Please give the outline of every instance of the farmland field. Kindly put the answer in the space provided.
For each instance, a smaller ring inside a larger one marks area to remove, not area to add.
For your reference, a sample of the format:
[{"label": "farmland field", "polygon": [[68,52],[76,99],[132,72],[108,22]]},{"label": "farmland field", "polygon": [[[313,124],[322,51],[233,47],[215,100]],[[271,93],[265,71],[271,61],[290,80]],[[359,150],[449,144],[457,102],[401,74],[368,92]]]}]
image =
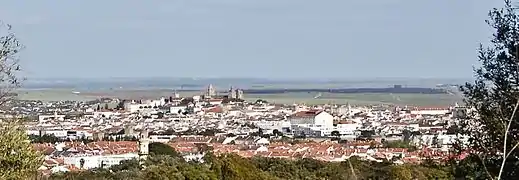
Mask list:
[{"label": "farmland field", "polygon": [[[349,94],[327,93],[323,93],[317,98],[318,93],[295,93],[273,94],[244,94],[246,101],[254,101],[258,99],[263,99],[270,102],[288,104],[296,103],[315,104],[346,104],[346,103],[362,105],[369,104],[392,104],[405,105],[428,106],[450,105],[462,101],[461,97],[457,95],[441,94],[385,94],[381,93],[377,94]],[[127,99],[140,99],[153,98],[168,97],[172,95],[174,91],[161,89],[151,90],[109,90],[82,92],[74,95],[73,90],[67,89],[48,89],[46,90],[24,90],[18,91],[20,99],[29,100],[39,100],[50,101],[67,100],[86,101],[104,97],[115,97]],[[178,93],[182,96],[191,96],[201,94],[201,91],[182,91]]]}]

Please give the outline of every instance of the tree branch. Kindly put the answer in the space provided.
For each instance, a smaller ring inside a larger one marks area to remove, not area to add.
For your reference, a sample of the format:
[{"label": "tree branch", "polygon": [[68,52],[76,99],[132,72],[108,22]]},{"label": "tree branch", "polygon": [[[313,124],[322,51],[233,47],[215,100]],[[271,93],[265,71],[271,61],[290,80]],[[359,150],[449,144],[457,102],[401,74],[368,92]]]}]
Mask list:
[{"label": "tree branch", "polygon": [[508,154],[514,150],[517,146],[517,145],[509,152],[507,152],[507,144],[508,135],[511,124],[519,106],[519,100],[518,100],[515,106],[511,116],[507,125],[507,127],[504,133],[503,152],[503,158],[502,160],[500,169],[499,174],[497,179],[500,180],[503,172],[506,161],[506,160],[508,157],[507,153]]},{"label": "tree branch", "polygon": [[354,179],[357,180],[357,176],[356,175],[353,167],[349,158],[347,160],[348,162],[353,175]]},{"label": "tree branch", "polygon": [[490,173],[488,169],[484,160],[484,158],[483,158],[478,154],[477,156],[480,160],[487,175],[491,180],[495,180],[494,179]]}]

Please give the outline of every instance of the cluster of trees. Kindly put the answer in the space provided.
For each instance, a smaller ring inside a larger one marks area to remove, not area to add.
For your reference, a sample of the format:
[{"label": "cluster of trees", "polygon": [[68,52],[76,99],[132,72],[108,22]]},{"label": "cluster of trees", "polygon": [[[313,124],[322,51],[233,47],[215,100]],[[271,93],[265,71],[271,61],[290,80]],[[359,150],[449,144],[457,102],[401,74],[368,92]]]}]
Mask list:
[{"label": "cluster of trees", "polygon": [[45,134],[41,136],[37,135],[29,135],[29,138],[32,143],[52,143],[61,142],[62,140],[52,134]]},{"label": "cluster of trees", "polygon": [[[52,144],[61,142],[70,141],[76,141],[78,142],[89,143],[94,141],[92,139],[88,139],[82,136],[78,138],[74,139],[66,138],[59,138],[54,135],[54,134],[45,134],[40,136],[38,135],[28,135],[28,138],[31,143],[52,143]],[[110,139],[106,139],[104,140],[108,140]],[[112,139],[112,141],[114,140],[116,139]],[[124,140],[120,140],[118,141],[122,141]]]},{"label": "cluster of trees", "polygon": [[[138,141],[138,138],[134,136],[122,136],[119,135],[115,136],[107,136],[103,137],[102,141]],[[84,142],[83,140],[82,142]]]},{"label": "cluster of trees", "polygon": [[113,166],[108,169],[98,169],[87,171],[72,172],[61,174],[54,174],[48,179],[85,179],[94,180],[98,179],[111,180],[169,179],[207,179],[240,180],[244,179],[259,180],[279,180],[284,179],[297,180],[310,179],[314,180],[319,179],[398,179],[404,180],[419,179],[453,179],[453,174],[448,166],[434,165],[397,165],[387,162],[382,163],[362,161],[352,157],[349,161],[341,162],[326,162],[310,159],[289,160],[284,159],[257,157],[249,158],[243,158],[233,154],[224,155],[217,157],[210,153],[205,154],[202,162],[186,162],[179,153],[169,146],[161,143],[152,143],[150,146],[150,156],[142,165],[136,160],[123,161],[120,165]]},{"label": "cluster of trees", "polygon": [[385,141],[381,144],[383,144],[383,147],[392,148],[405,148],[409,150],[410,151],[415,151],[417,148],[410,143],[411,142],[401,140],[398,140],[394,141]]}]

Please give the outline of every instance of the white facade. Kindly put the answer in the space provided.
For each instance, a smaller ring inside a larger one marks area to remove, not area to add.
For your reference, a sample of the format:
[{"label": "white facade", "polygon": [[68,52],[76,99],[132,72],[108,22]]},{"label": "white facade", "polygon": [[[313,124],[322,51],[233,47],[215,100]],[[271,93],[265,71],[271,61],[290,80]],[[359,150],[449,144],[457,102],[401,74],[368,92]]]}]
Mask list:
[{"label": "white facade", "polygon": [[354,135],[354,134],[357,129],[361,127],[361,124],[355,123],[350,123],[346,124],[337,124],[335,129],[333,129],[337,131],[342,135]]},{"label": "white facade", "polygon": [[49,120],[64,120],[65,116],[66,115],[59,115],[55,113],[54,115],[40,115],[38,116],[39,122],[45,122]]},{"label": "white facade", "polygon": [[47,135],[51,135],[51,134],[55,136],[56,137],[61,138],[65,138],[69,135],[67,135],[67,130],[44,130],[46,131],[42,131],[42,135],[47,134]]},{"label": "white facade", "polygon": [[170,108],[170,113],[174,114],[178,114],[179,111],[184,112],[186,110],[187,106],[173,106],[171,107]]},{"label": "white facade", "polygon": [[146,103],[141,104],[127,103],[129,104],[125,104],[125,110],[129,111],[130,113],[141,112],[151,112],[156,110],[152,107],[156,107],[154,105],[148,104],[144,104]]},{"label": "white facade", "polygon": [[290,122],[285,120],[281,121],[266,121],[262,120],[264,121],[253,121],[252,123],[256,126],[263,129],[272,130],[276,129],[278,130],[282,130],[282,128],[290,128],[291,124]]},{"label": "white facade", "polygon": [[292,125],[296,125],[302,127],[310,128],[312,130],[321,132],[321,136],[326,136],[332,134],[330,133],[336,129],[333,125],[333,116],[326,112],[322,111],[317,114],[318,115],[312,116],[292,117],[290,118],[290,122]]},{"label": "white facade", "polygon": [[410,114],[421,115],[444,115],[450,112],[450,110],[448,109],[422,109],[418,110],[411,110]]},{"label": "white facade", "polygon": [[102,163],[104,164],[104,168],[110,167],[111,166],[120,164],[121,161],[135,159],[139,157],[137,153],[126,153],[128,154],[109,155],[87,156],[83,156],[65,157],[64,159],[64,163],[68,165],[73,165],[77,167],[81,167],[81,158],[82,160],[83,158],[84,162],[83,168],[86,169],[100,168]]},{"label": "white facade", "polygon": [[332,127],[333,125],[333,116],[326,112],[322,111],[315,115],[307,116],[299,116],[291,117],[290,120],[291,124],[295,124],[308,127]]},{"label": "white facade", "polygon": [[159,107],[157,106],[162,106],[166,104],[165,102],[165,98],[160,98],[162,99],[154,100],[147,100],[142,103],[145,104],[149,106],[155,107],[155,106]]},{"label": "white facade", "polygon": [[333,125],[333,116],[326,112],[322,112],[315,116],[314,121],[314,125],[319,126],[319,125],[325,127],[332,127]]},{"label": "white facade", "polygon": [[174,135],[151,135],[150,137],[150,141],[153,142],[157,142],[166,143],[173,139],[174,138],[178,136]]},{"label": "white facade", "polygon": [[33,130],[27,129],[26,131],[27,135],[40,135],[40,131],[38,130]]},{"label": "white facade", "polygon": [[192,162],[190,161],[199,162],[203,162],[203,158],[205,155],[205,153],[190,153],[183,156],[183,157],[185,161]]}]

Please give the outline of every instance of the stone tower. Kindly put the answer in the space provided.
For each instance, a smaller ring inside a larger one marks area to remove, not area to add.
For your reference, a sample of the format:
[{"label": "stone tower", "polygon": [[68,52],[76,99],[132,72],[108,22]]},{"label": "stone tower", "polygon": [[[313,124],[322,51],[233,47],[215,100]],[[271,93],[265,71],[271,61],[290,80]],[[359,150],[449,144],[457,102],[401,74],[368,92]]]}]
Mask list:
[{"label": "stone tower", "polygon": [[149,145],[150,141],[148,137],[148,132],[147,130],[143,130],[140,135],[139,142],[139,156],[141,164],[144,162],[149,154]]},{"label": "stone tower", "polygon": [[206,94],[207,98],[210,98],[216,96],[216,89],[212,86],[214,85],[210,84],[209,85],[207,88]]},{"label": "stone tower", "polygon": [[231,86],[228,93],[228,97],[229,99],[233,99],[236,98],[236,93],[235,89]]},{"label": "stone tower", "polygon": [[237,89],[235,90],[236,92],[236,99],[243,99],[244,98],[243,95],[243,90],[241,89]]}]

